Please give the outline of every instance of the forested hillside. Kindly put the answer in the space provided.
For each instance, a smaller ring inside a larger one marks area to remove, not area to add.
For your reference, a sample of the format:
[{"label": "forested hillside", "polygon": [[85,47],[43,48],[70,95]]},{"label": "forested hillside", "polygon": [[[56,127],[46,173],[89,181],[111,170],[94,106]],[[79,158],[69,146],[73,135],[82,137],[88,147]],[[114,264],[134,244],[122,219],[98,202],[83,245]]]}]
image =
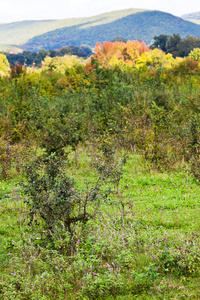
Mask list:
[{"label": "forested hillside", "polygon": [[94,47],[97,42],[111,41],[118,36],[122,37],[127,40],[142,40],[149,44],[152,42],[155,35],[165,34],[166,35],[179,34],[183,38],[189,35],[192,35],[196,37],[200,37],[200,25],[192,23],[170,14],[159,11],[152,11],[128,9],[129,10],[124,10],[107,13],[92,17],[86,18],[78,18],[62,20],[30,21],[26,21],[0,25],[0,47],[2,50],[11,49],[16,45],[19,49],[38,51],[42,49],[57,49],[64,46],[73,45],[79,46],[85,44]]},{"label": "forested hillside", "polygon": [[200,36],[200,26],[169,14],[157,11],[146,11],[133,14],[109,23],[95,26],[87,22],[80,25],[55,30],[34,38],[24,45],[22,46],[31,50],[46,49],[56,49],[66,45],[72,44],[77,45],[86,44],[94,47],[97,41],[103,42],[113,40],[116,36],[120,36],[130,40],[142,40],[149,44],[153,41],[153,37],[162,33],[170,35],[178,32],[182,37],[186,37],[188,35]]},{"label": "forested hillside", "polygon": [[30,39],[36,36],[52,31],[56,29],[77,26],[81,26],[81,24],[88,23],[88,26],[92,26],[104,24],[112,22],[116,20],[124,17],[128,15],[143,11],[138,9],[126,9],[128,10],[123,10],[107,13],[101,14],[96,16],[85,18],[75,18],[60,20],[52,20],[30,21],[26,21],[16,22],[5,24],[0,24],[0,45],[1,49],[7,45],[7,47],[13,47],[13,45],[20,46],[25,43]]}]

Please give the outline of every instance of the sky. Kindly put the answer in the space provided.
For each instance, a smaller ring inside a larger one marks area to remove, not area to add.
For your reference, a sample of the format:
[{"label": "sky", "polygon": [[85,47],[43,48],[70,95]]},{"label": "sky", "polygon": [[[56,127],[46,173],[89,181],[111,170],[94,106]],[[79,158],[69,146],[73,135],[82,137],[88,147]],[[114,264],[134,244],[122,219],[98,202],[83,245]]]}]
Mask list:
[{"label": "sky", "polygon": [[188,13],[200,11],[200,0],[127,0],[0,0],[0,23],[8,23],[17,21],[28,20],[58,19],[62,19],[78,17],[86,17],[117,10],[133,8],[138,8],[164,11],[179,16]]}]

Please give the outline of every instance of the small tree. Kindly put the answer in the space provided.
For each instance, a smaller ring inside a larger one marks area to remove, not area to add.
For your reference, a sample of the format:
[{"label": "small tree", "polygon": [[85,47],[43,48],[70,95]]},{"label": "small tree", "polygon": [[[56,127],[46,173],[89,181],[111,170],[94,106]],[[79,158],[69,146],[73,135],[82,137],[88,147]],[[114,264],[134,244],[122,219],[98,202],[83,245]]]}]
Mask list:
[{"label": "small tree", "polygon": [[84,190],[80,191],[76,186],[75,181],[66,176],[63,170],[64,157],[58,158],[55,154],[51,154],[48,158],[35,162],[26,168],[26,174],[27,182],[22,184],[22,185],[27,197],[26,201],[30,209],[30,224],[38,217],[42,219],[46,233],[49,237],[49,232],[54,232],[55,228],[62,227],[64,226],[65,230],[73,237],[73,224],[80,222],[86,222],[90,219],[94,218],[97,213],[102,200],[108,196],[108,192],[104,188],[107,178],[108,177],[101,173],[94,184],[87,182]]}]

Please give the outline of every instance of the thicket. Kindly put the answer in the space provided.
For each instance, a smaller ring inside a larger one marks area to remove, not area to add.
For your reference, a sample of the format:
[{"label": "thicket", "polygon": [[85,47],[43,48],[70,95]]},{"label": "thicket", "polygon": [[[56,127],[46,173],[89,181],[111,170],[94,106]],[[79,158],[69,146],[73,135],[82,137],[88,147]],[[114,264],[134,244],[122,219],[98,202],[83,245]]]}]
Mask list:
[{"label": "thicket", "polygon": [[[167,183],[159,177],[157,184],[142,178],[137,184],[123,176],[129,156],[138,155],[143,158],[145,172],[174,172],[179,171],[195,182],[195,188],[200,179],[200,138],[200,87],[199,83],[200,63],[195,57],[175,58],[158,49],[151,50],[143,43],[136,41],[126,43],[117,41],[113,43],[96,44],[95,55],[89,60],[82,60],[74,56],[54,57],[45,57],[40,69],[32,69],[16,66],[8,76],[3,76],[0,81],[0,174],[2,182],[8,182],[12,178],[19,177],[21,181],[20,188],[12,190],[14,205],[19,216],[20,236],[3,239],[0,255],[4,274],[0,278],[0,298],[5,299],[125,299],[133,299],[144,295],[166,276],[174,279],[181,277],[182,282],[199,276],[199,235],[196,231],[168,240],[167,233],[161,234],[164,221],[155,219],[156,233],[145,231],[152,226],[153,222],[140,216],[135,217],[137,209],[140,215],[140,205],[133,203],[132,197],[141,198],[141,191],[146,185],[151,189],[161,192],[165,183],[169,189],[184,185],[181,194],[181,206],[188,205],[198,207],[198,196],[194,196],[194,203],[187,197],[188,187],[183,184],[183,179],[175,184],[172,180]],[[155,202],[161,211],[170,208],[163,195],[160,204]],[[176,224],[166,221],[168,227],[182,226],[176,214]],[[162,284],[156,294],[160,300],[163,295]],[[80,162],[79,149],[83,149],[84,156]],[[173,195],[173,206],[179,205]],[[130,178],[134,170],[129,166]],[[149,195],[146,189],[147,204]]]},{"label": "thicket", "polygon": [[95,53],[90,61],[82,61],[74,56],[54,57],[46,57],[40,69],[36,70],[15,68],[11,70],[11,75],[2,77],[0,83],[0,99],[1,110],[0,117],[2,176],[5,177],[9,176],[9,170],[14,165],[19,172],[22,161],[24,160],[22,147],[32,149],[31,144],[43,148],[47,155],[54,152],[60,155],[64,155],[66,146],[70,146],[75,150],[79,143],[86,144],[94,139],[103,140],[105,133],[126,149],[141,153],[152,167],[162,170],[166,168],[177,168],[183,161],[187,164],[194,160],[197,165],[199,160],[199,86],[200,62],[192,57],[192,51],[190,57],[174,59],[171,54],[167,54],[157,49],[151,50],[143,43],[137,42],[117,42],[111,43],[97,44]]}]

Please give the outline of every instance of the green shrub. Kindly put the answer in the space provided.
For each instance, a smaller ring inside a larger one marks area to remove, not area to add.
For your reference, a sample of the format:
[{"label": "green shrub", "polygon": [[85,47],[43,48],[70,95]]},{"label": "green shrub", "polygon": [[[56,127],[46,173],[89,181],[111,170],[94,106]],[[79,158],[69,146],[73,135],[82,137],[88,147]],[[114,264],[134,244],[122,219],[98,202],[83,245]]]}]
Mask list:
[{"label": "green shrub", "polygon": [[43,227],[46,232],[42,232],[51,240],[55,239],[56,234],[62,230],[64,236],[68,240],[73,237],[73,225],[78,222],[85,223],[89,220],[95,217],[98,212],[102,200],[108,197],[109,189],[104,188],[108,176],[101,173],[93,184],[86,182],[85,187],[82,191],[78,189],[74,181],[65,174],[64,169],[64,165],[65,161],[64,157],[58,157],[54,154],[51,154],[50,156],[42,160],[35,162],[26,168],[26,174],[27,182],[22,184],[25,193],[27,197],[26,201],[30,209],[29,215],[30,217],[30,223],[42,221]]}]

